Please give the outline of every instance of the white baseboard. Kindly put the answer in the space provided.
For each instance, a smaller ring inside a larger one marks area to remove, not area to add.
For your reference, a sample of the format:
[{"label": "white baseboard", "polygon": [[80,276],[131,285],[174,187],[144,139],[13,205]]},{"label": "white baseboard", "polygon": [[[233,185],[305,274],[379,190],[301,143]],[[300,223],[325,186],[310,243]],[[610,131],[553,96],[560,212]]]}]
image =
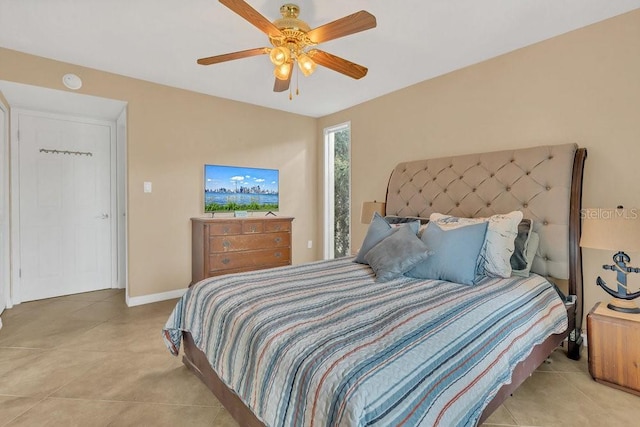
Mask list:
[{"label": "white baseboard", "polygon": [[173,299],[180,298],[185,293],[187,289],[181,289],[159,293],[152,294],[135,297],[126,296],[126,303],[128,307],[131,307],[141,305]]}]

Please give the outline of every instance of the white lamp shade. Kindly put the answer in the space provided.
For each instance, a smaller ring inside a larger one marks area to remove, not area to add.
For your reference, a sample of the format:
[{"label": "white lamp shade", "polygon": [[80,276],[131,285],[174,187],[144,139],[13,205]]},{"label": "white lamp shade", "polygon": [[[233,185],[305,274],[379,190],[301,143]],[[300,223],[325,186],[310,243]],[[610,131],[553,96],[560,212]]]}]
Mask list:
[{"label": "white lamp shade", "polygon": [[629,252],[640,252],[640,214],[638,210],[634,209],[584,209],[581,213],[583,219],[580,246],[587,248]]},{"label": "white lamp shade", "polygon": [[378,213],[383,216],[385,215],[385,211],[386,203],[374,201],[372,202],[363,202],[362,206],[361,217],[361,223],[367,224],[371,223],[374,213]]}]

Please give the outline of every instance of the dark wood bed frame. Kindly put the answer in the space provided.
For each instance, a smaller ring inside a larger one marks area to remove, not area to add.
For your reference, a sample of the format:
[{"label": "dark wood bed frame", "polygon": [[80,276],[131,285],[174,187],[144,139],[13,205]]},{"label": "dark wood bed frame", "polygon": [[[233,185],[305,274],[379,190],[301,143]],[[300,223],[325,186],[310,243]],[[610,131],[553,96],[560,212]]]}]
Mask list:
[{"label": "dark wood bed frame", "polygon": [[[511,383],[503,385],[496,395],[484,410],[479,420],[479,425],[483,422],[539,367],[557,347],[562,345],[567,338],[567,356],[575,360],[580,359],[580,347],[582,340],[580,335],[583,312],[583,290],[582,257],[579,243],[581,228],[580,214],[581,206],[583,171],[587,153],[585,148],[579,148],[576,152],[574,159],[570,200],[569,237],[569,258],[570,272],[568,284],[569,295],[577,295],[577,303],[567,306],[569,325],[565,332],[551,336],[534,348],[528,357],[517,365],[512,374]],[[190,333],[183,332],[183,346],[184,350],[183,363],[196,374],[212,392],[241,427],[261,427],[265,426],[234,392],[227,387],[211,367],[205,354],[197,348]]]}]

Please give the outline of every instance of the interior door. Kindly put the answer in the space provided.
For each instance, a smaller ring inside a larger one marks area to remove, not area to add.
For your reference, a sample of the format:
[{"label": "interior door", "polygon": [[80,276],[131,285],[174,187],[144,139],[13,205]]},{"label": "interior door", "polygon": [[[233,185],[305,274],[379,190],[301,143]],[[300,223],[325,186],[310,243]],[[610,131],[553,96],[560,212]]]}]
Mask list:
[{"label": "interior door", "polygon": [[112,127],[107,124],[21,112],[18,118],[20,225],[20,287],[21,301],[27,301],[108,288],[112,286],[111,216],[110,153]]}]

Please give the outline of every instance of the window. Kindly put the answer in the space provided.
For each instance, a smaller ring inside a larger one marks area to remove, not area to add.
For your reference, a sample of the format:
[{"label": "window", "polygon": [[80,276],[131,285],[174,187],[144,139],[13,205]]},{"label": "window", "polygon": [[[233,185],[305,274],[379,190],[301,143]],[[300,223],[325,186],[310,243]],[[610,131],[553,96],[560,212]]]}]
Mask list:
[{"label": "window", "polygon": [[325,140],[325,224],[324,255],[326,259],[346,256],[350,255],[350,219],[351,215],[350,208],[350,123],[324,129]]}]

